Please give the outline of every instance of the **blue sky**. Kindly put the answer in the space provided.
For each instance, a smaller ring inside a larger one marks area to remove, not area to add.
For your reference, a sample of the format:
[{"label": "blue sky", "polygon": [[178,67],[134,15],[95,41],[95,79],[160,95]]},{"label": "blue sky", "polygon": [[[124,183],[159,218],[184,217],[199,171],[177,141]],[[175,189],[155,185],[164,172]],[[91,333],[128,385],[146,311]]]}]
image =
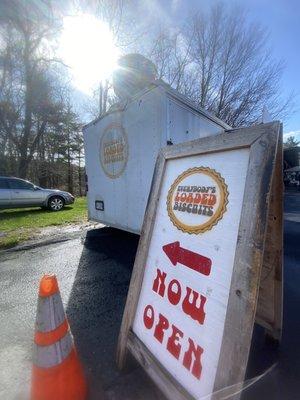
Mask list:
[{"label": "blue sky", "polygon": [[[295,113],[287,120],[283,121],[285,138],[292,134],[300,140],[300,39],[300,0],[225,0],[224,4],[236,5],[241,6],[247,10],[249,18],[262,24],[269,32],[269,45],[273,51],[274,56],[285,61],[286,67],[282,79],[282,87],[283,95],[287,96],[293,91],[299,95],[295,102]],[[160,2],[173,11],[173,17],[181,17],[190,11],[209,7],[213,0],[169,0]]]}]

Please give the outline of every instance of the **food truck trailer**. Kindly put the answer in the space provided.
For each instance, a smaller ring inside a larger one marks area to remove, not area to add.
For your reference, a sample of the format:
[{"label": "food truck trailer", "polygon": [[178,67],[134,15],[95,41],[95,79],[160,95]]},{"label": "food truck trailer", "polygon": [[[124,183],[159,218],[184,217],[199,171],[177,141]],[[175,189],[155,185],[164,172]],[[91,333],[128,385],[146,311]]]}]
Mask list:
[{"label": "food truck trailer", "polygon": [[83,130],[84,136],[86,165],[88,208],[88,219],[113,227],[140,234],[157,155],[162,147],[222,133],[231,127],[202,109],[197,108],[193,103],[161,80],[154,80],[129,98],[112,107],[108,112],[85,126]]}]

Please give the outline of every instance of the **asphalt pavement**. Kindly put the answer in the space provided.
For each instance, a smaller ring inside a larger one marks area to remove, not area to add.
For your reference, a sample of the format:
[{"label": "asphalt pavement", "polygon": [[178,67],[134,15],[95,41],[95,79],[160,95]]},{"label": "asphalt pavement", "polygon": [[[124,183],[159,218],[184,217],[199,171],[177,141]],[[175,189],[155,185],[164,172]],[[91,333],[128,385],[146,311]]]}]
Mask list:
[{"label": "asphalt pavement", "polygon": [[31,363],[31,355],[39,280],[44,273],[55,273],[58,278],[61,294],[78,351],[84,367],[90,391],[89,399],[103,399],[103,389],[108,399],[154,399],[156,390],[142,370],[134,365],[122,374],[117,369],[115,363],[116,344],[139,236],[108,228],[87,231],[86,238],[71,240],[21,251],[3,252],[0,256],[0,372],[0,400],[21,400],[28,399],[30,385]]},{"label": "asphalt pavement", "polygon": [[[70,239],[61,243],[49,244],[25,250],[0,253],[0,400],[21,400],[28,399],[30,384],[31,362],[31,353],[39,280],[44,273],[53,273],[57,275],[63,300],[79,354],[84,366],[90,390],[90,400],[102,399],[104,390],[106,398],[111,400],[162,399],[161,395],[139,366],[132,362],[129,369],[122,373],[117,370],[115,363],[116,344],[139,236],[107,228],[102,228],[88,231],[86,237]],[[258,375],[275,363],[273,370],[243,393],[242,400],[280,400],[299,400],[300,383],[300,321],[299,317],[300,295],[300,193],[292,193],[285,196],[285,212],[284,325],[282,343],[277,349],[272,342],[266,342],[263,330],[259,326],[255,327],[247,374],[248,378]]]}]

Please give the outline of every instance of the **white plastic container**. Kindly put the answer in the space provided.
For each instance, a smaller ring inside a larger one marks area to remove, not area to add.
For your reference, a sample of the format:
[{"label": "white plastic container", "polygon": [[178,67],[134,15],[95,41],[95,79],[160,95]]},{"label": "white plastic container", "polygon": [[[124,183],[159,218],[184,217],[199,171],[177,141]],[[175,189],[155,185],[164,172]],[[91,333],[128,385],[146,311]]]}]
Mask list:
[{"label": "white plastic container", "polygon": [[88,215],[90,220],[97,221],[110,226],[136,233],[140,233],[149,192],[155,163],[159,150],[169,144],[175,144],[192,140],[202,137],[220,134],[230,127],[205,111],[198,109],[187,99],[161,81],[156,81],[129,101],[123,107],[109,112],[100,118],[84,126],[84,135],[86,166],[86,170],[88,182]]}]

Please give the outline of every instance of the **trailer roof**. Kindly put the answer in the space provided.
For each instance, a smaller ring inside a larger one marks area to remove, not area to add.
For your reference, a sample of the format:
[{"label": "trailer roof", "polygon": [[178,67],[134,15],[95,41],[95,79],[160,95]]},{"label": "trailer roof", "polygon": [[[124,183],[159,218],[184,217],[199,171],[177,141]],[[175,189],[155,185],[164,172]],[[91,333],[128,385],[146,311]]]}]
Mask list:
[{"label": "trailer roof", "polygon": [[196,106],[192,101],[185,96],[181,94],[176,90],[162,80],[155,80],[148,86],[144,89],[140,91],[134,96],[129,99],[125,102],[120,102],[113,105],[107,112],[103,114],[99,117],[84,125],[83,130],[89,126],[94,124],[106,116],[110,114],[115,112],[119,112],[125,110],[128,104],[141,97],[145,94],[154,89],[158,87],[162,88],[166,92],[168,96],[173,98],[198,113],[201,114],[212,121],[221,126],[226,130],[233,129],[224,122],[218,118],[214,116],[204,109]]}]

